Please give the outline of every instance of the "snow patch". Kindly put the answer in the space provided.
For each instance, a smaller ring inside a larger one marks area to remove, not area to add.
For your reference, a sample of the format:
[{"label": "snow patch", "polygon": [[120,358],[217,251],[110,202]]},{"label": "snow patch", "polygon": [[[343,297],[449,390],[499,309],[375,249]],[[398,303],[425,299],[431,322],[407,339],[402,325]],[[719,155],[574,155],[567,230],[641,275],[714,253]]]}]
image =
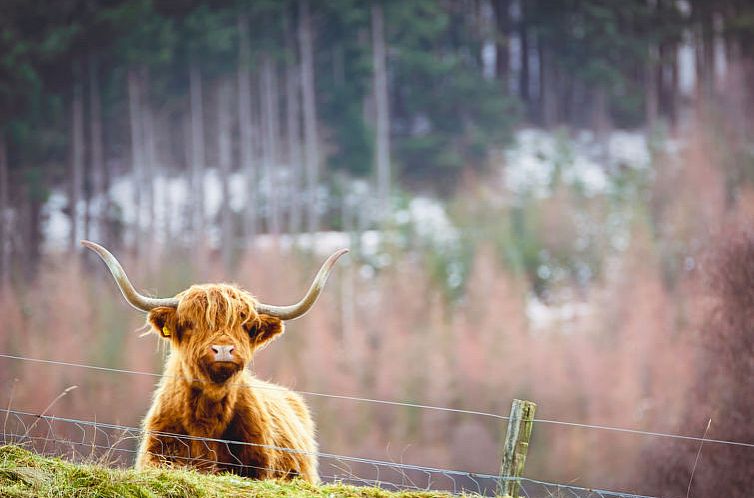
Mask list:
[{"label": "snow patch", "polygon": [[592,132],[583,130],[571,135],[563,131],[554,133],[539,129],[521,129],[516,134],[516,145],[504,152],[505,164],[503,171],[503,183],[505,188],[514,193],[529,193],[541,198],[550,195],[557,182],[562,182],[568,186],[582,188],[585,195],[592,196],[603,193],[608,189],[610,173],[624,167],[641,169],[648,168],[651,160],[647,138],[642,132],[632,131],[616,131],[609,134],[604,142],[597,140]]},{"label": "snow patch", "polygon": [[526,314],[530,324],[531,330],[537,332],[551,331],[556,330],[560,332],[569,333],[578,330],[581,323],[593,314],[593,310],[590,304],[582,302],[566,301],[561,304],[553,305],[547,305],[535,296],[531,296],[527,299],[526,308]]}]

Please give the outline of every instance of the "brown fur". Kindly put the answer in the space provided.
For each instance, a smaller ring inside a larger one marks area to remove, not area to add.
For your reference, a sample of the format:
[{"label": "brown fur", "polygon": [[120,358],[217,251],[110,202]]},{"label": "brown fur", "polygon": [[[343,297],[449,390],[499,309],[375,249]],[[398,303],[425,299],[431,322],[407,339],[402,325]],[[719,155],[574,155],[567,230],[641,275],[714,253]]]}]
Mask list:
[{"label": "brown fur", "polygon": [[[283,332],[283,324],[279,319],[256,313],[254,297],[235,286],[225,284],[193,285],[178,295],[180,302],[177,308],[156,308],[149,313],[147,320],[156,332],[170,341],[170,351],[165,370],[144,423],[146,434],[139,449],[137,468],[153,465],[171,465],[188,466],[211,472],[227,471],[252,478],[291,478],[299,476],[311,482],[318,482],[314,424],[304,402],[299,395],[287,389],[256,379],[246,368],[255,352]],[[213,364],[211,345],[234,345],[234,364]],[[210,441],[194,438],[205,438],[239,441],[251,444],[245,445]],[[179,438],[161,433],[179,434],[189,437]]]}]

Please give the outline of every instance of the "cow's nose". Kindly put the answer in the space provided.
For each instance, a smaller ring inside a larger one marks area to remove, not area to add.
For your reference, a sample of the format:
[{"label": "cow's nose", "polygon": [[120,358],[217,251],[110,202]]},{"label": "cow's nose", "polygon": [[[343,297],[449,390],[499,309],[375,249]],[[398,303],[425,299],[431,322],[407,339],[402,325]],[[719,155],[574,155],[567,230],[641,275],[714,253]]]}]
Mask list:
[{"label": "cow's nose", "polygon": [[212,345],[211,348],[215,355],[215,361],[233,361],[233,357],[232,354],[234,350],[234,346],[230,345]]}]

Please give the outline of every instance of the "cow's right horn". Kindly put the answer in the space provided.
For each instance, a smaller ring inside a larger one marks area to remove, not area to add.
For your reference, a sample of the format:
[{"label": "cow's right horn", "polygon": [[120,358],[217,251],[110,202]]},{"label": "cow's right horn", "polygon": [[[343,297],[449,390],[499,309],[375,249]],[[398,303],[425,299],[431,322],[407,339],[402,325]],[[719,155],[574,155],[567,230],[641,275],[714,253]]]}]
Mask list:
[{"label": "cow's right horn", "polygon": [[179,303],[179,298],[154,298],[142,295],[133,287],[121,265],[113,255],[105,248],[95,243],[83,239],[80,243],[98,254],[108,267],[127,302],[140,311],[147,312],[158,307],[171,307],[176,308]]},{"label": "cow's right horn", "polygon": [[259,303],[256,306],[256,312],[276,317],[282,320],[290,320],[301,317],[313,306],[323,289],[326,281],[336,262],[343,255],[349,251],[345,248],[337,251],[330,256],[323,264],[306,294],[298,303],[287,306],[276,306]]}]

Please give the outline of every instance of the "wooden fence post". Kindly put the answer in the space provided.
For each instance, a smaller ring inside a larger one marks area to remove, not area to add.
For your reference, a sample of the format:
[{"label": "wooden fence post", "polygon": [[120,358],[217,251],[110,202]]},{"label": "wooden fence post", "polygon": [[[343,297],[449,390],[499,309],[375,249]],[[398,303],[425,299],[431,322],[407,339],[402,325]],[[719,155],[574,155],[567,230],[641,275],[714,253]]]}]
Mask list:
[{"label": "wooden fence post", "polygon": [[536,404],[530,401],[525,401],[514,399],[512,403],[505,442],[497,494],[506,497],[518,498],[520,486],[519,479],[522,475],[532,430]]}]

